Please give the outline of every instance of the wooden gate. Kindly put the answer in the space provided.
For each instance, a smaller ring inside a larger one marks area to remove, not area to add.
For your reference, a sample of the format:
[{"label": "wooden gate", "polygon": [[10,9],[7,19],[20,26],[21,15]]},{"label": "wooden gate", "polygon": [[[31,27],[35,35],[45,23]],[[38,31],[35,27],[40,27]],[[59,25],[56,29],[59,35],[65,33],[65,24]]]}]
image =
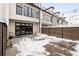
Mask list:
[{"label": "wooden gate", "polygon": [[0,56],[5,56],[6,50],[6,46],[7,34],[7,25],[5,23],[1,23],[0,21]]}]

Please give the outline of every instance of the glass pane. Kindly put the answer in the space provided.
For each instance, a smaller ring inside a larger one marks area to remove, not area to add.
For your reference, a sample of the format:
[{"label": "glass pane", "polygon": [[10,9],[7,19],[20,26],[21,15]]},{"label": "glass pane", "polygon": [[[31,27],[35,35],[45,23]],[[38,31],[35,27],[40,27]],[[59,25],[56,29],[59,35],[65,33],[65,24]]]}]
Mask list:
[{"label": "glass pane", "polygon": [[25,26],[25,24],[21,24],[21,26]]},{"label": "glass pane", "polygon": [[20,30],[20,27],[16,27],[16,30]]},{"label": "glass pane", "polygon": [[[32,24],[29,23],[16,23],[16,25],[19,25],[19,26],[16,26],[16,35],[26,35],[27,34],[28,35],[28,34],[32,34],[33,33],[32,31],[33,31],[33,28],[32,28],[33,27]],[[19,24],[20,24],[20,25]]]},{"label": "glass pane", "polygon": [[25,34],[25,30],[21,30],[21,34]]},{"label": "glass pane", "polygon": [[36,11],[32,9],[32,17],[36,18]]},{"label": "glass pane", "polygon": [[24,7],[24,15],[27,16],[28,14],[28,12],[27,7]]},{"label": "glass pane", "polygon": [[32,13],[32,9],[30,7],[29,10],[29,16],[33,15],[30,13]]},{"label": "glass pane", "polygon": [[18,23],[16,23],[16,26],[20,26],[20,24]]},{"label": "glass pane", "polygon": [[16,13],[22,15],[22,7],[18,5],[16,5]]},{"label": "glass pane", "polygon": [[16,35],[20,35],[20,31],[16,31]]},{"label": "glass pane", "polygon": [[36,12],[36,18],[39,19],[40,17],[39,12]]}]

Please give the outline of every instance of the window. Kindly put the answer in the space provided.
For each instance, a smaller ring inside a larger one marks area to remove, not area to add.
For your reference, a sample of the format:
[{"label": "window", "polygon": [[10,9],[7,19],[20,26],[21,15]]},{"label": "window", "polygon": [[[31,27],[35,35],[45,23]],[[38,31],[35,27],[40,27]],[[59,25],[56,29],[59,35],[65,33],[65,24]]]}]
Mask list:
[{"label": "window", "polygon": [[22,6],[18,5],[16,5],[16,14],[22,15]]},{"label": "window", "polygon": [[29,16],[32,16],[32,9],[30,7],[29,9],[28,13],[29,11]]},{"label": "window", "polygon": [[57,24],[59,24],[59,18],[57,21]]},{"label": "window", "polygon": [[23,6],[20,4],[16,4],[16,14],[27,16],[33,17],[39,19],[40,18],[40,14],[39,11],[36,10],[29,7]]},{"label": "window", "polygon": [[52,16],[50,16],[50,22],[52,22]]},{"label": "window", "polygon": [[16,30],[15,35],[17,36],[22,35],[26,35],[33,34],[33,25],[29,23],[17,23],[16,21],[16,26],[15,24]]},{"label": "window", "polygon": [[38,12],[36,12],[36,18],[39,19],[40,17],[40,13]]},{"label": "window", "polygon": [[26,29],[25,24],[21,23],[21,28],[20,26],[21,34],[21,35],[25,35],[25,31]]},{"label": "window", "polygon": [[32,26],[33,28],[32,24],[26,24],[26,34],[32,34],[33,33],[33,29]]},{"label": "window", "polygon": [[28,7],[24,7],[24,16],[28,16]]},{"label": "window", "polygon": [[32,17],[36,18],[36,12],[33,8],[32,11]]},{"label": "window", "polygon": [[32,17],[39,19],[40,15],[39,17],[39,12],[33,9],[32,10]]},{"label": "window", "polygon": [[20,35],[20,23],[16,23],[16,33],[15,33],[17,36]]}]

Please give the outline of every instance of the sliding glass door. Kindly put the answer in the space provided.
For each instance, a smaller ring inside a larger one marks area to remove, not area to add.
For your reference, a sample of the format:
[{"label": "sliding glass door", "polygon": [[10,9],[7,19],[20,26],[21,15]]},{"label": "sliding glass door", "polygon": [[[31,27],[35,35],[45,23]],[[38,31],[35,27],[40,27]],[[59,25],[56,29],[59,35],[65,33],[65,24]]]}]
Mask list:
[{"label": "sliding glass door", "polygon": [[15,34],[16,36],[23,35],[28,35],[33,34],[33,24],[27,23],[20,23],[16,22],[15,28],[16,26],[15,30]]},{"label": "sliding glass door", "polygon": [[25,24],[21,23],[20,29],[21,33],[21,35],[25,35],[25,33],[26,29]]},{"label": "sliding glass door", "polygon": [[16,36],[20,35],[20,23],[16,23],[15,28],[16,26],[15,30],[16,28],[16,33],[15,31]]}]

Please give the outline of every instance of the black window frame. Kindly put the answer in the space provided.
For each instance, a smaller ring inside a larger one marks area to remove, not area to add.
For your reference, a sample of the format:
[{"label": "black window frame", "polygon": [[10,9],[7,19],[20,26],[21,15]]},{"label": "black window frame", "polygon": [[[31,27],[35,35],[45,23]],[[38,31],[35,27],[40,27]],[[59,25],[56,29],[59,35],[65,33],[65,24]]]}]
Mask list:
[{"label": "black window frame", "polygon": [[[28,35],[33,34],[33,24],[29,23],[24,23],[16,22],[15,25],[15,34],[17,36],[24,35]],[[21,25],[19,26],[21,28],[17,30],[16,27],[19,27],[17,26],[16,25],[17,23]],[[18,30],[20,32],[21,33],[17,34]],[[21,32],[24,31],[24,34]],[[25,26],[22,25],[23,23],[24,25]],[[26,24],[27,24],[27,25],[26,26]],[[30,25],[31,25],[31,26],[30,27]]]},{"label": "black window frame", "polygon": [[[24,7],[24,16],[30,16],[29,15],[29,7],[25,6]],[[25,8],[27,8],[27,11],[25,12]],[[26,13],[28,14],[26,15],[25,13]]]},{"label": "black window frame", "polygon": [[53,18],[54,17],[50,16],[50,22],[54,21],[52,20]]},{"label": "black window frame", "polygon": [[[20,24],[20,33],[21,35],[25,35],[26,28],[25,30],[25,23],[21,23]],[[24,31],[24,34],[21,32]],[[23,24],[24,24],[23,26],[22,24]]]},{"label": "black window frame", "polygon": [[[21,15],[22,15],[22,5],[20,5],[16,4],[16,10],[16,14]],[[20,13],[18,12],[18,8],[17,7],[20,7],[21,9]]]},{"label": "black window frame", "polygon": [[36,18],[39,19],[40,19],[40,12],[38,12],[40,11],[36,12]]},{"label": "black window frame", "polygon": [[[20,34],[21,32],[20,31],[21,30],[16,28],[17,27],[21,28],[20,27],[20,25],[18,26],[16,25],[21,23],[16,22],[15,24],[15,34],[17,36],[21,35]],[[17,33],[18,31],[20,32],[18,35]]]},{"label": "black window frame", "polygon": [[32,17],[32,8],[29,8],[28,6],[28,16],[31,17]]},{"label": "black window frame", "polygon": [[[40,12],[32,8],[25,6],[26,5],[22,6],[21,4],[16,4],[16,14],[26,16],[38,19],[40,19]],[[17,7],[21,8],[21,10],[22,11],[18,12],[18,8]],[[25,11],[25,8],[27,8],[27,11]],[[34,12],[34,16],[33,14]]]}]

